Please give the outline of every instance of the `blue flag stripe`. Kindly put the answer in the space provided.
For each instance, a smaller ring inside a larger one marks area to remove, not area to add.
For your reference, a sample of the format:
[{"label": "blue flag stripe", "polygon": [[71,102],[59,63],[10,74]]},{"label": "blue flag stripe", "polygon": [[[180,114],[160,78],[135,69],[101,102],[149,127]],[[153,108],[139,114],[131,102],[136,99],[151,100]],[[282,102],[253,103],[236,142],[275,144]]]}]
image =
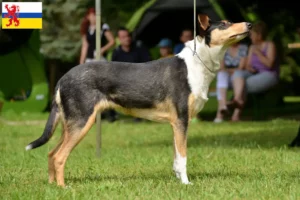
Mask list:
[{"label": "blue flag stripe", "polygon": [[[42,13],[18,13],[17,16],[19,18],[42,18]],[[2,13],[2,18],[5,18],[5,15],[8,13]]]}]

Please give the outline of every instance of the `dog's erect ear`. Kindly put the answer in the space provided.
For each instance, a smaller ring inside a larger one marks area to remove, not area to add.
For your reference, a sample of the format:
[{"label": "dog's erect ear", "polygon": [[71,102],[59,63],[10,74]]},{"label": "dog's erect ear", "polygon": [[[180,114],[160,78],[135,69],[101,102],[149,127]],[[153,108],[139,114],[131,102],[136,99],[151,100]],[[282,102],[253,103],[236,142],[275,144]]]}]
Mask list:
[{"label": "dog's erect ear", "polygon": [[209,26],[209,20],[210,20],[208,16],[205,14],[198,14],[198,20],[201,28],[205,31]]}]

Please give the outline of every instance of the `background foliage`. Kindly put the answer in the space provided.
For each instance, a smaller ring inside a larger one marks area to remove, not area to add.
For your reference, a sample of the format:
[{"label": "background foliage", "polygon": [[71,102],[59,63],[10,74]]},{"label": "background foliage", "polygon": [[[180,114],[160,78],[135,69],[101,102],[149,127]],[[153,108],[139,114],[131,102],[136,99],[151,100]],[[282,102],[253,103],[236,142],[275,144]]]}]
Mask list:
[{"label": "background foliage", "polygon": [[[80,30],[80,24],[88,7],[94,7],[95,0],[43,0],[43,28],[41,33],[42,47],[42,52],[47,59],[57,59],[62,61],[73,62],[79,55],[81,45]],[[102,0],[102,20],[110,25],[113,31],[119,26],[123,26],[129,19],[134,11],[145,2],[148,2],[145,0],[133,0],[129,1],[115,0]]]},{"label": "background foliage", "polygon": [[[269,39],[274,41],[276,45],[279,59],[281,64],[280,66],[281,74],[280,72],[281,85],[285,85],[285,95],[300,95],[300,90],[297,88],[300,83],[300,50],[296,49],[288,49],[288,43],[300,42],[300,32],[296,30],[300,27],[299,18],[299,11],[297,6],[292,0],[280,1],[270,1],[266,0],[262,1],[256,0],[245,0],[241,1],[235,0],[218,0],[222,7],[225,9],[225,13],[229,14],[231,18],[237,19],[235,18],[241,17],[248,21],[254,22],[261,20],[267,23],[269,31]],[[233,11],[238,9],[240,15],[236,12]]]},{"label": "background foliage", "polygon": [[[264,1],[254,0],[245,0],[241,1],[235,0],[209,0],[218,11],[224,13],[225,17],[233,21],[245,20],[255,22],[258,20],[263,20],[268,24],[270,33],[270,38],[276,42],[277,48],[281,61],[281,80],[286,83],[290,84],[289,89],[291,93],[300,93],[300,90],[297,90],[297,85],[299,85],[300,69],[299,65],[300,61],[300,51],[295,49],[288,49],[286,44],[290,43],[300,41],[300,35],[295,31],[300,25],[297,20],[299,16],[296,4],[292,0],[287,0],[283,2]],[[86,9],[95,5],[95,0],[43,0],[43,16],[44,18],[43,29],[41,33],[42,47],[42,52],[47,60],[58,60],[60,63],[65,62],[78,63],[78,59],[81,45],[80,32],[80,25]],[[119,0],[102,0],[102,20],[110,25],[114,33],[117,28],[126,24],[135,11],[149,0],[133,0],[129,1]]]}]

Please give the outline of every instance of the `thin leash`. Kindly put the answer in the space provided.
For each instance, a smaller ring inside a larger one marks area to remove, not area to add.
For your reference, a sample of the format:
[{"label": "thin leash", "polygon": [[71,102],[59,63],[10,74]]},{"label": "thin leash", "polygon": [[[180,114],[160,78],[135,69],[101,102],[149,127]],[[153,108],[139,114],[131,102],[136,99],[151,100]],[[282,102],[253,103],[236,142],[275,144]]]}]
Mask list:
[{"label": "thin leash", "polygon": [[[199,60],[200,60],[207,70],[211,72],[211,73],[215,73],[216,72],[212,70],[208,67],[207,66],[202,60],[198,54],[196,52],[195,56],[196,55]],[[193,49],[190,47],[189,47],[191,50],[193,53]],[[195,52],[195,51],[194,50],[194,52]]]},{"label": "thin leash", "polygon": [[194,0],[194,50],[193,55],[197,55],[196,50],[196,0]]},{"label": "thin leash", "polygon": [[196,0],[194,0],[194,50],[190,47],[189,47],[193,53],[193,57],[194,56],[196,55],[201,62],[202,62],[206,69],[212,73],[216,73],[215,72],[208,68],[206,64],[205,64],[197,53],[196,50],[196,20],[197,22],[196,17]]}]

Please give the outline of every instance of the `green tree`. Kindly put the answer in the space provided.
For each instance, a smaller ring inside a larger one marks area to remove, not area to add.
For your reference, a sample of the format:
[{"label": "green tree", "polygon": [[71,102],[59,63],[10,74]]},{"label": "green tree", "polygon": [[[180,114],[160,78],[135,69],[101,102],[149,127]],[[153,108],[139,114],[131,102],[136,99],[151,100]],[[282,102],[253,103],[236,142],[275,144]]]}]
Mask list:
[{"label": "green tree", "polygon": [[83,0],[58,0],[54,1],[48,0],[43,0],[43,28],[41,32],[41,39],[42,45],[41,50],[44,55],[46,59],[56,59],[64,61],[72,61],[77,55],[79,51],[81,45],[80,32],[80,24],[84,15],[87,5],[87,1]]},{"label": "green tree", "polygon": [[[42,46],[41,50],[46,59],[54,59],[69,62],[73,62],[79,55],[81,45],[80,24],[88,7],[95,7],[95,0],[43,0],[43,28],[41,32],[41,36]],[[117,0],[102,0],[102,20],[110,25],[113,31],[120,26],[124,26],[136,9],[148,0],[133,0],[129,1]]]}]

